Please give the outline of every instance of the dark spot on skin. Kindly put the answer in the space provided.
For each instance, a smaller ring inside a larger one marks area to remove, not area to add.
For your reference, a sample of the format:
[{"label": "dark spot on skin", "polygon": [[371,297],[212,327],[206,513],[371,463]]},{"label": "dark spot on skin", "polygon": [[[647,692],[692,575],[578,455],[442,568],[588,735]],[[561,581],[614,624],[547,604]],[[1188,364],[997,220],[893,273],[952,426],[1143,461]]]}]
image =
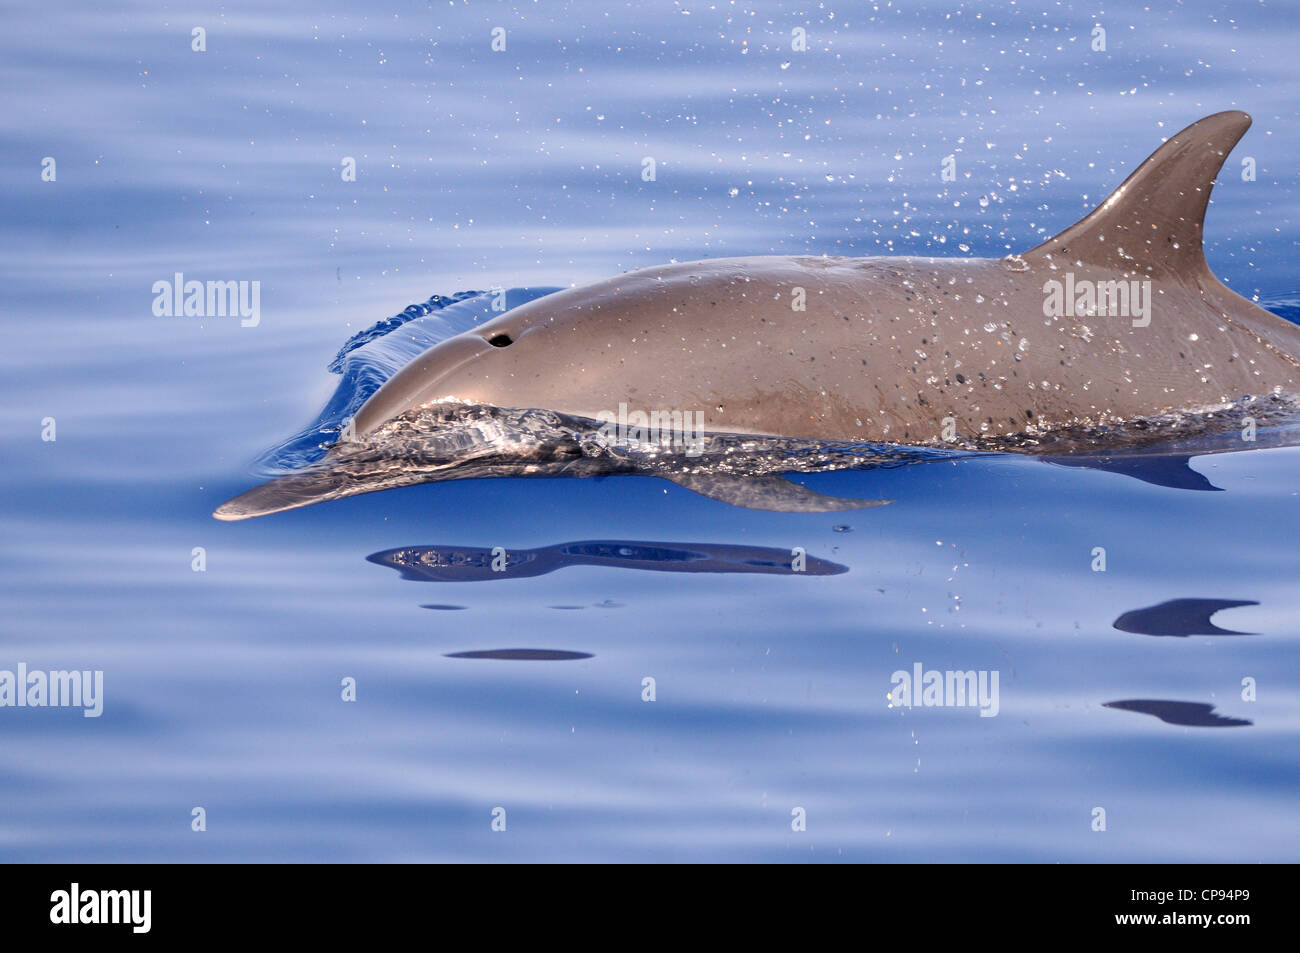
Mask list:
[{"label": "dark spot on skin", "polygon": [[495,347],[502,348],[510,346],[513,342],[509,335],[503,333],[494,336],[488,340],[489,344]]},{"label": "dark spot on skin", "polygon": [[1025,410],[1024,412],[1027,419],[1032,419],[1034,415],[1032,410]]},{"label": "dark spot on skin", "polygon": [[960,385],[966,383],[966,377],[962,374],[958,373],[956,376],[956,379]]}]

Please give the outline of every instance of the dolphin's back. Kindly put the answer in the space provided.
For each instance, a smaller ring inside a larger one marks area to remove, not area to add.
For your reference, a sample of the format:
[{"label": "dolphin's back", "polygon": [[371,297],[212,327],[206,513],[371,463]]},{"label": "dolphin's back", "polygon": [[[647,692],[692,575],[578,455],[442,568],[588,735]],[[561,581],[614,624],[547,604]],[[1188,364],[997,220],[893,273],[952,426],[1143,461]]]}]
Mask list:
[{"label": "dolphin's back", "polygon": [[[973,259],[765,257],[710,260],[645,269],[539,299],[430,351],[391,380],[358,416],[363,429],[373,428],[398,411],[443,399],[513,407],[538,407],[588,417],[629,411],[703,412],[710,430],[821,439],[932,443],[952,434],[974,440],[1052,427],[1086,425],[1218,404],[1276,389],[1300,390],[1300,330],[1228,290],[1208,270],[1202,247],[1203,221],[1214,177],[1251,120],[1242,112],[1210,116],[1169,139],[1090,215],[1026,254],[1001,260]],[[1083,287],[1122,308],[1117,315],[1075,296]],[[1053,311],[1052,282],[1064,300]]]}]

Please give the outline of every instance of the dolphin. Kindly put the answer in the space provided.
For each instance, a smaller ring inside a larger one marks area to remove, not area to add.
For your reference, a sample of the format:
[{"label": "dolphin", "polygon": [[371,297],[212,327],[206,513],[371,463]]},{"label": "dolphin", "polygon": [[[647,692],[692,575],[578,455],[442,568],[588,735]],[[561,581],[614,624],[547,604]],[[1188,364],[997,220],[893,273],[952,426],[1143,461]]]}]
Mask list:
[{"label": "dolphin", "polygon": [[[429,348],[387,380],[357,412],[344,436],[320,464],[278,477],[221,505],[213,516],[232,521],[397,485],[478,476],[647,472],[642,459],[592,452],[591,432],[650,435],[660,452],[651,472],[711,497],[754,508],[809,512],[855,508],[889,501],[848,501],[817,494],[772,472],[743,472],[736,449],[796,446],[800,454],[817,445],[998,449],[1044,454],[1044,434],[1112,429],[1136,420],[1229,407],[1241,397],[1300,393],[1300,328],[1237,295],[1211,273],[1202,250],[1203,223],[1215,176],[1252,121],[1246,113],[1228,110],[1201,119],[1164,142],[1090,215],[1029,251],[999,259],[778,256],[715,259],[647,268],[539,298]],[[450,424],[460,408],[476,416],[471,439]],[[515,426],[526,411],[548,436]],[[715,440],[703,449],[682,434]]]}]

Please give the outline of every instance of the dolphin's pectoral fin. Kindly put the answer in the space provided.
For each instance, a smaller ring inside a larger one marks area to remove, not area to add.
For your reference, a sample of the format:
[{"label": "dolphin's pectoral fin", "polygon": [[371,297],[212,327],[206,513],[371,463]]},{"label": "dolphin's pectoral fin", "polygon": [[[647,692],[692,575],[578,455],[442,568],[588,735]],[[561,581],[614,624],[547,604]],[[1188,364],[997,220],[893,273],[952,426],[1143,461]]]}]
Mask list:
[{"label": "dolphin's pectoral fin", "polygon": [[1044,259],[1066,265],[1077,262],[1133,273],[1209,276],[1203,252],[1202,227],[1213,183],[1229,153],[1252,123],[1248,115],[1237,110],[1209,115],[1177,133],[1150,155],[1101,205],[1081,221],[1021,256],[1024,260]]},{"label": "dolphin's pectoral fin", "polygon": [[703,496],[733,505],[751,509],[793,513],[816,513],[840,511],[878,506],[894,502],[890,500],[867,500],[836,497],[817,492],[794,482],[779,474],[748,476],[726,474],[682,473],[678,474],[661,474],[664,478]]}]

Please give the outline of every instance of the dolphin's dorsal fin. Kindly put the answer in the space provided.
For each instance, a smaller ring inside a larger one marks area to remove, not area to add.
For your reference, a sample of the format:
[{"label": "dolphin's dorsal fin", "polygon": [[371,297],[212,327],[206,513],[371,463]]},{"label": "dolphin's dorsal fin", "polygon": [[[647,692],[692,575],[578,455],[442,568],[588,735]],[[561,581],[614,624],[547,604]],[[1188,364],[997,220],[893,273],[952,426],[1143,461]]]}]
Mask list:
[{"label": "dolphin's dorsal fin", "polygon": [[1020,257],[1027,259],[1051,260],[1059,269],[1077,263],[1091,264],[1127,273],[1192,277],[1208,274],[1202,243],[1203,222],[1214,180],[1231,150],[1251,125],[1251,118],[1242,111],[1225,111],[1203,118],[1176,134],[1157,149],[1100,206],[1082,220]]}]

